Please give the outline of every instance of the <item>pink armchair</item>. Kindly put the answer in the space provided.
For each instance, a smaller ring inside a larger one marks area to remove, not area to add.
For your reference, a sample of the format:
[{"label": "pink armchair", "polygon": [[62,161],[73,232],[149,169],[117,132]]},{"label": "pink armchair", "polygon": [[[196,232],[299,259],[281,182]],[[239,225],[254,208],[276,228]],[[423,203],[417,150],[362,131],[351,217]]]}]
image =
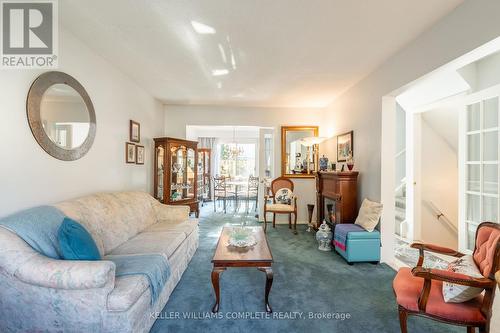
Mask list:
[{"label": "pink armchair", "polygon": [[[489,324],[496,285],[494,274],[500,267],[500,224],[484,222],[477,227],[475,249],[473,255],[476,264],[484,278],[475,278],[465,275],[437,269],[429,269],[422,267],[425,251],[434,252],[457,257],[464,255],[451,249],[428,244],[415,243],[410,246],[418,249],[420,254],[417,266],[412,269],[402,267],[398,272],[393,282],[393,287],[398,305],[401,333],[407,333],[407,319],[409,315],[417,315],[455,325],[466,326],[468,333],[474,333],[477,326],[480,332],[489,332]],[[445,303],[442,293],[442,285],[443,281],[469,286],[484,288],[485,294],[463,303]]]}]

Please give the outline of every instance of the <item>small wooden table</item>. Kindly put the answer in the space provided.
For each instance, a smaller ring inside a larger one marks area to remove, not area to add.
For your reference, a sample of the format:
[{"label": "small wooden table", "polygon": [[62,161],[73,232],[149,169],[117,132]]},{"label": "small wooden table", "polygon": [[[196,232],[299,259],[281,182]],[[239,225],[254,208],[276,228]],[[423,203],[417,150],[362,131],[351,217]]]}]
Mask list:
[{"label": "small wooden table", "polygon": [[269,301],[269,295],[273,280],[273,274],[272,267],[273,259],[271,251],[262,227],[245,227],[253,229],[254,235],[258,243],[252,247],[246,248],[238,248],[228,246],[228,240],[232,227],[224,227],[219,238],[213,259],[212,258],[213,268],[211,277],[216,299],[216,301],[212,309],[214,313],[219,311],[220,298],[219,275],[229,267],[255,267],[266,274],[265,301],[266,312],[271,313],[272,311]]}]

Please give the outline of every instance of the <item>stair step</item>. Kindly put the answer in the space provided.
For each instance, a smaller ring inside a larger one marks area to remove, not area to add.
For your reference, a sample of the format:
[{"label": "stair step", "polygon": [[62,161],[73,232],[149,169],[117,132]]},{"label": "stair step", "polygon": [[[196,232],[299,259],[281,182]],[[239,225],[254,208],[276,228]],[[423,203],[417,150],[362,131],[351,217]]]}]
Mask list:
[{"label": "stair step", "polygon": [[400,208],[405,209],[406,207],[406,197],[402,197],[399,196],[395,197],[395,206]]}]

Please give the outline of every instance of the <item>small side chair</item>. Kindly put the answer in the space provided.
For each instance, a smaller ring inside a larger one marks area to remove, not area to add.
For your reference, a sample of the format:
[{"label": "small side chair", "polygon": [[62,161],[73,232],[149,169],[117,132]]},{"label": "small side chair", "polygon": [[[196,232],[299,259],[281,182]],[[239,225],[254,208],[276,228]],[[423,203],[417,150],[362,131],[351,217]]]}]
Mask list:
[{"label": "small side chair", "polygon": [[[268,212],[273,214],[273,218],[272,222],[273,228],[275,228],[276,214],[288,214],[289,220],[289,229],[293,228],[291,227],[292,218],[292,213],[294,216],[294,226],[293,230],[294,234],[297,234],[297,197],[293,194],[294,186],[293,182],[289,179],[284,177],[280,177],[275,179],[271,182],[271,196],[266,195],[264,201],[264,233],[267,229],[267,216],[266,216]],[[292,193],[290,204],[276,203],[276,193],[281,189],[289,189]],[[269,199],[272,199],[272,204],[268,203]]]},{"label": "small side chair", "polygon": [[[490,333],[490,321],[492,314],[492,307],[496,284],[494,274],[500,267],[500,224],[489,222],[483,222],[477,227],[475,242],[475,249],[473,253],[474,262],[483,276],[479,278],[444,270],[426,268],[422,267],[424,260],[424,252],[428,251],[456,257],[461,257],[465,255],[452,249],[429,244],[415,243],[410,246],[420,251],[417,266],[412,269],[402,267],[398,272],[393,282],[393,286],[399,309],[400,328],[402,333],[407,333],[407,319],[410,314],[424,317],[454,325],[467,327],[467,333],[474,333],[477,327],[481,333]],[[447,282],[484,289],[484,295],[480,295],[469,301],[461,303],[445,303],[442,293],[443,282]]]}]

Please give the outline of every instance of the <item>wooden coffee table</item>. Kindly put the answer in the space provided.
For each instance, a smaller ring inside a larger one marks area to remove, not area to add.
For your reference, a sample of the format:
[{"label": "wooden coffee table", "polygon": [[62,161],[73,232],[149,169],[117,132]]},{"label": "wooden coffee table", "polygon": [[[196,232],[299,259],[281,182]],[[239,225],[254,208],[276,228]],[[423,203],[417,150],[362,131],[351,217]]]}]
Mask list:
[{"label": "wooden coffee table", "polygon": [[265,302],[266,312],[271,313],[272,311],[269,301],[269,295],[273,280],[273,274],[272,267],[273,259],[271,251],[262,227],[246,227],[253,229],[257,244],[252,247],[244,248],[228,247],[229,233],[233,227],[224,227],[219,238],[213,259],[212,258],[213,268],[211,275],[212,282],[216,298],[216,301],[212,309],[214,313],[219,311],[220,298],[219,275],[229,267],[255,267],[259,270],[266,273],[265,298]]}]

